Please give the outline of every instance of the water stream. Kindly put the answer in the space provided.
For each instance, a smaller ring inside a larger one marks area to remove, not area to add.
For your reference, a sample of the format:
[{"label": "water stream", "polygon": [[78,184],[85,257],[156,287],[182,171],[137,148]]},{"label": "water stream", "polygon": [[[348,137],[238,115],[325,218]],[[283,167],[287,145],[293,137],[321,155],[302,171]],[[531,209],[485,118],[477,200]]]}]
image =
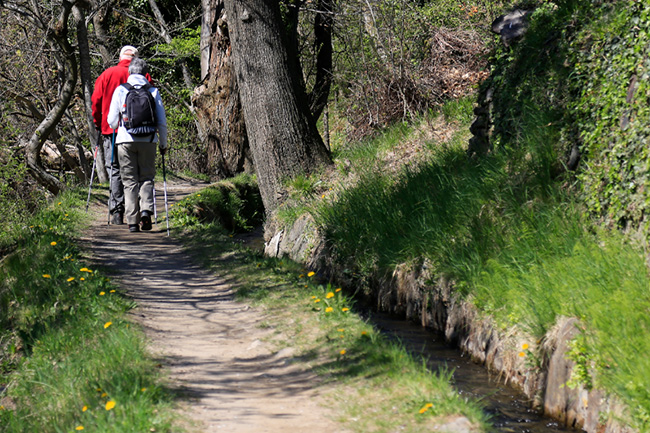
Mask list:
[{"label": "water stream", "polygon": [[531,408],[530,400],[520,391],[500,381],[488,372],[486,368],[473,362],[458,349],[446,344],[443,336],[402,319],[397,319],[381,313],[369,313],[370,322],[388,337],[400,341],[409,352],[425,360],[432,371],[446,369],[453,372],[454,385],[460,394],[481,402],[485,410],[491,417],[491,421],[498,432],[521,433],[577,432],[561,425],[556,421],[543,415],[538,411]]}]

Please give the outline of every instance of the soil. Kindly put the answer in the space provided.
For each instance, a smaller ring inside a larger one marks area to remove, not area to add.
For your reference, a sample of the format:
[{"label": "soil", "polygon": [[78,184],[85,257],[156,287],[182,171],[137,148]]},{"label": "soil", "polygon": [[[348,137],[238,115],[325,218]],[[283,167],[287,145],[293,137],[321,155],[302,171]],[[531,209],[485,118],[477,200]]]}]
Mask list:
[{"label": "soil", "polygon": [[[152,231],[131,233],[125,225],[107,225],[106,207],[99,205],[95,208],[90,246],[94,259],[111,273],[113,278],[139,305],[133,312],[134,320],[144,329],[151,352],[165,369],[172,386],[179,394],[179,421],[189,432],[207,432],[252,433],[297,431],[315,433],[346,432],[335,420],[336,414],[325,406],[326,396],[331,390],[306,365],[294,361],[295,349],[289,348],[275,351],[271,336],[277,337],[277,330],[259,325],[264,322],[265,312],[233,299],[232,276],[211,274],[194,263],[176,239],[167,236],[162,185],[158,185],[157,222]],[[204,185],[188,182],[167,183],[169,206]]]}]

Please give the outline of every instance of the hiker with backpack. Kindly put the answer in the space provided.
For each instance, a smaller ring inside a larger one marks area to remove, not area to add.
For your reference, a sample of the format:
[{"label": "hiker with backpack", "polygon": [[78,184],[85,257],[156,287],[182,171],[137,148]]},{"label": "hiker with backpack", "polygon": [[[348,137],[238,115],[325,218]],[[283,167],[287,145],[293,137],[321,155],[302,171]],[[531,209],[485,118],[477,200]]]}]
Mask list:
[{"label": "hiker with backpack", "polygon": [[115,144],[120,165],[125,197],[125,216],[130,232],[153,229],[151,217],[154,213],[153,196],[155,169],[156,147],[164,155],[167,149],[167,134],[166,115],[158,89],[150,84],[145,76],[149,70],[145,61],[139,58],[134,58],[128,67],[129,75],[126,83],[117,87],[112,98],[107,118],[107,122],[110,127],[117,130]]},{"label": "hiker with backpack", "polygon": [[[128,68],[132,59],[138,55],[138,51],[134,46],[126,45],[120,51],[118,64],[107,69],[97,78],[91,99],[93,120],[98,132],[102,136],[105,162],[106,169],[110,177],[110,187],[108,204],[110,223],[115,224],[124,224],[124,193],[118,160],[113,147],[114,131],[109,126],[106,119],[112,97],[116,88],[127,81],[129,75]],[[151,77],[147,76],[147,80],[151,81]]]}]

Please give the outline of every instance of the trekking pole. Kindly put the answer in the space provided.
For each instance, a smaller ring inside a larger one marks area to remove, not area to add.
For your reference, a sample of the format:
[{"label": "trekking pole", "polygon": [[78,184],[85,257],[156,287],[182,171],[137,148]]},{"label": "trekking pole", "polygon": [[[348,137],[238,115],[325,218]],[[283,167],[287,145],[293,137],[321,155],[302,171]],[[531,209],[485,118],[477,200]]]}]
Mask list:
[{"label": "trekking pole", "polygon": [[91,192],[94,175],[97,160],[96,160],[98,152],[98,148],[102,137],[101,132],[98,132],[98,137],[94,153],[93,159],[93,165],[92,167],[88,194],[86,207],[85,211],[88,212],[90,196],[91,196]]},{"label": "trekking pole", "polygon": [[154,185],[153,190],[153,198],[154,216],[155,224],[157,224],[157,217],[156,198],[156,190]]},{"label": "trekking pole", "polygon": [[108,208],[108,212],[107,225],[110,225],[110,206],[112,195],[112,178],[113,168],[115,149],[115,131],[113,131],[113,133],[111,141],[111,161],[109,175],[109,189]]},{"label": "trekking pole", "polygon": [[164,199],[166,216],[167,232],[167,236],[171,235],[170,234],[169,226],[168,205],[167,193],[166,180],[165,159],[164,153],[162,153],[162,161],[163,175],[164,195]]}]

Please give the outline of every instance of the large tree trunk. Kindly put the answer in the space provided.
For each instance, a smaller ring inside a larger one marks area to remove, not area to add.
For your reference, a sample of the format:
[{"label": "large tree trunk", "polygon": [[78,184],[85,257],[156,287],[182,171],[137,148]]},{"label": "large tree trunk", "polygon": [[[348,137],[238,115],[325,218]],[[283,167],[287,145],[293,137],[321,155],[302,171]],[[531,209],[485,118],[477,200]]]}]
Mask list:
[{"label": "large tree trunk", "polygon": [[315,46],[316,56],[316,77],[314,88],[309,96],[311,112],[315,119],[319,119],[328,101],[332,78],[332,56],[333,52],[332,43],[333,18],[334,6],[335,0],[318,0],[316,6],[317,11],[314,24]]},{"label": "large tree trunk", "polygon": [[280,203],[283,190],[283,181],[299,174],[309,174],[322,165],[331,163],[330,157],[311,116],[301,79],[290,65],[286,42],[283,37],[280,10],[278,1],[252,0],[225,0],[235,68],[248,135],[255,163],[261,193],[267,215],[272,213]]},{"label": "large tree trunk", "polygon": [[205,50],[209,55],[207,76],[202,85],[195,90],[193,100],[198,120],[206,133],[207,143],[208,170],[210,174],[222,179],[244,172],[253,172],[253,164],[246,132],[246,128],[241,107],[238,88],[233,68],[228,28],[223,18],[224,12],[223,0],[210,0],[209,8],[204,13],[204,25],[213,30],[209,47]]}]

